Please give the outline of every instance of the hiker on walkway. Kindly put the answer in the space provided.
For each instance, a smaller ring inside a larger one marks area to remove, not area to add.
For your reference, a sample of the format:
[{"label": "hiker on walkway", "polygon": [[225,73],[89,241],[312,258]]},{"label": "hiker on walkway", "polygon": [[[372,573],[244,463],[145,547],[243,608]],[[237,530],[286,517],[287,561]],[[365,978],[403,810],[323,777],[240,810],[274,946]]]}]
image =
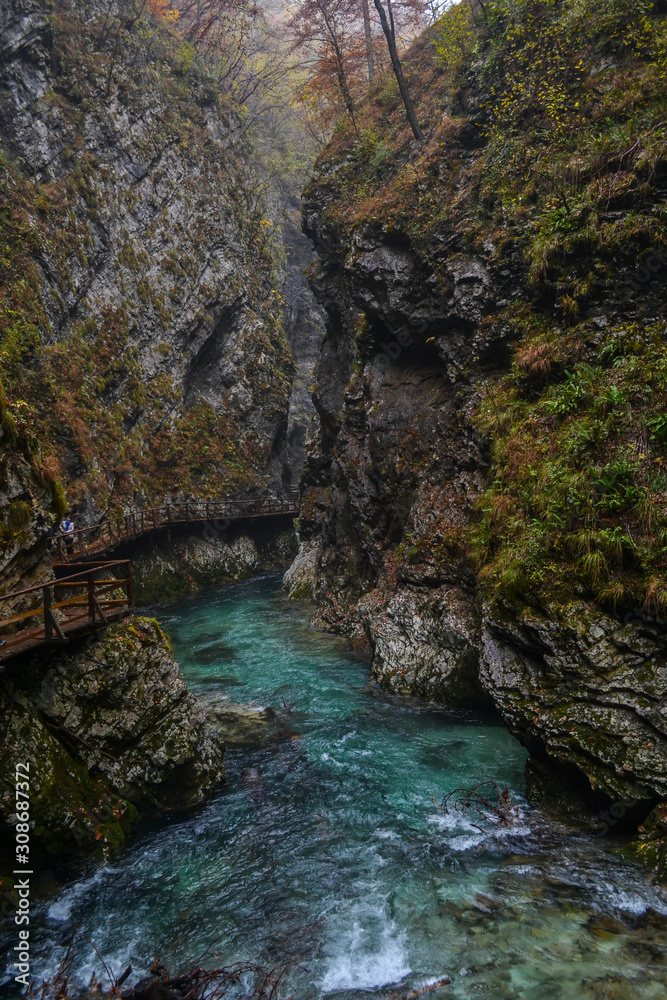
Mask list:
[{"label": "hiker on walkway", "polygon": [[75,528],[73,523],[68,514],[66,514],[59,526],[60,533],[65,537],[65,544],[67,553],[71,555],[74,550],[73,535]]}]

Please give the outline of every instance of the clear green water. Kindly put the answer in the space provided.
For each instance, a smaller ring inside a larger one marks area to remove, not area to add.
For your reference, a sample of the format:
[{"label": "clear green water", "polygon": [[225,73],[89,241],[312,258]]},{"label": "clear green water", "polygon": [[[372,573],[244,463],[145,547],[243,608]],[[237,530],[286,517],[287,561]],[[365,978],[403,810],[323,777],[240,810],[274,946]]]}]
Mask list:
[{"label": "clear green water", "polygon": [[[321,634],[307,625],[310,608],[284,600],[274,575],[155,612],[173,638],[176,656],[192,688],[205,699],[226,690],[232,700],[282,708],[283,699],[295,705],[288,724],[301,735],[259,748],[231,749],[227,757],[228,784],[200,811],[141,836],[111,865],[86,871],[43,904],[38,946],[40,970],[52,972],[77,923],[118,975],[132,961],[137,979],[157,954],[173,972],[197,963],[212,967],[248,958],[270,966],[287,953],[297,962],[286,983],[293,997],[381,998],[449,975],[454,982],[431,997],[542,1000],[638,1000],[667,997],[667,898],[647,882],[645,872],[623,861],[617,852],[599,840],[549,828],[522,800],[524,751],[498,723],[387,696],[368,682],[368,663],[337,638]],[[521,812],[511,829],[503,831],[476,816],[445,816],[434,807],[449,790],[490,778],[508,786]],[[73,970],[81,983],[102,967],[91,947],[81,940]],[[250,767],[261,769],[262,781],[250,785],[241,772]]]}]

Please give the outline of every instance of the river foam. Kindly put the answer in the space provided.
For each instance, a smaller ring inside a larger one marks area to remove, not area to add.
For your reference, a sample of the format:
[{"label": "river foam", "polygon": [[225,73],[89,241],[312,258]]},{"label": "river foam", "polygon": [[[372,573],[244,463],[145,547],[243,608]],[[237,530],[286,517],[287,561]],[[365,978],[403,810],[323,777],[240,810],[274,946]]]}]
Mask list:
[{"label": "river foam", "polygon": [[[292,704],[289,727],[299,738],[274,737],[268,744],[227,748],[227,784],[202,809],[137,836],[114,864],[82,869],[37,903],[34,939],[35,973],[52,975],[78,927],[71,981],[82,986],[105,975],[95,947],[116,976],[131,962],[137,980],[158,956],[172,971],[251,960],[270,968],[278,961],[289,960],[284,992],[297,1000],[377,1000],[451,977],[452,984],[428,994],[431,1000],[587,1000],[617,996],[630,1000],[663,1000],[667,993],[667,896],[605,840],[553,827],[527,806],[523,794],[524,749],[497,722],[383,694],[368,684],[368,664],[341,640],[310,628],[308,607],[286,601],[271,578],[219,591],[154,612],[165,626],[176,628],[175,655],[194,690],[208,696],[233,680],[233,701],[272,706],[278,715]],[[442,810],[447,793],[492,779],[509,791],[512,821],[500,823],[493,812]],[[219,640],[221,658],[196,656],[204,632],[209,646]],[[240,777],[249,768],[258,779],[250,785]]]}]

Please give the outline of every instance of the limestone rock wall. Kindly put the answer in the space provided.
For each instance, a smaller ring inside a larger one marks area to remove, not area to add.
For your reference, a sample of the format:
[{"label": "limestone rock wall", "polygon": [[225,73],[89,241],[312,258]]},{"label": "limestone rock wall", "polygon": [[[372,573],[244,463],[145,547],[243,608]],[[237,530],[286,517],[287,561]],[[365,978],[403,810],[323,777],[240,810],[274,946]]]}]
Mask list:
[{"label": "limestone rock wall", "polygon": [[[294,365],[285,335],[280,238],[274,234],[252,165],[252,148],[238,108],[168,25],[146,7],[132,28],[121,3],[52,5],[44,0],[1,0],[0,119],[0,240],[5,294],[0,305],[0,377],[14,421],[32,435],[35,453],[63,488],[77,524],[93,523],[108,513],[172,498],[280,493],[291,481],[288,429]],[[58,519],[63,496],[32,523],[32,536],[43,537],[49,521]],[[299,324],[289,323],[298,338]]]},{"label": "limestone rock wall", "polygon": [[133,573],[137,603],[144,605],[172,599],[181,594],[188,593],[248,578],[263,572],[278,570],[289,564],[298,549],[291,521],[285,517],[280,524],[273,523],[250,532],[245,527],[233,527],[217,532],[213,526],[172,535],[172,540],[135,547],[132,552]]},{"label": "limestone rock wall", "polygon": [[[462,540],[488,476],[489,460],[471,417],[477,398],[475,379],[456,377],[460,366],[473,370],[484,350],[501,358],[505,330],[497,328],[493,337],[476,332],[482,299],[510,295],[501,273],[495,285],[483,260],[452,263],[453,297],[445,303],[433,296],[426,278],[418,278],[405,250],[395,253],[376,232],[374,251],[365,235],[363,256],[350,250],[341,269],[332,254],[324,257],[313,284],[329,310],[329,331],[320,362],[315,396],[321,428],[308,456],[300,527],[301,551],[285,580],[295,596],[315,596],[319,603],[315,619],[320,625],[346,634],[373,650],[372,675],[388,688],[450,704],[494,704],[537,758],[570,764],[597,790],[615,803],[648,807],[667,792],[666,635],[665,625],[638,611],[620,621],[583,600],[532,607],[484,599]],[[309,205],[307,220],[317,237],[317,206]],[[346,291],[347,310],[338,308],[341,281]],[[414,325],[415,315],[423,318],[429,338]],[[459,332],[471,322],[468,336]]]},{"label": "limestone rock wall", "polygon": [[[410,692],[448,704],[494,704],[531,753],[532,792],[538,799],[555,773],[574,796],[583,788],[593,811],[611,803],[641,819],[666,793],[667,622],[654,595],[662,577],[645,569],[660,550],[662,439],[648,430],[661,417],[656,394],[605,386],[624,365],[645,365],[642,386],[664,361],[665,284],[649,277],[660,270],[665,195],[663,147],[650,177],[611,212],[609,200],[588,203],[589,242],[562,243],[540,269],[535,263],[535,233],[546,231],[551,192],[527,166],[530,117],[498,127],[489,123],[490,80],[501,94],[505,81],[480,56],[450,85],[425,36],[407,58],[418,112],[431,129],[421,146],[406,139],[400,105],[380,90],[370,94],[365,111],[377,137],[371,161],[360,138],[338,135],[321,156],[304,200],[304,225],[320,257],[310,281],[328,317],[313,393],[320,423],[309,439],[299,531],[302,548],[284,583],[293,594],[317,599],[315,621],[373,650],[373,675],[391,690]],[[552,504],[552,525],[531,500],[544,486],[560,458],[553,443],[570,416],[585,437],[563,444],[573,456],[571,497]],[[620,468],[638,468],[634,502],[605,494],[612,453]],[[540,561],[540,542],[510,550],[530,518],[553,562]],[[559,295],[589,273],[581,304],[568,316]],[[580,371],[591,380],[576,402],[554,402]],[[611,167],[591,156],[587,193],[596,190]],[[595,541],[623,536],[626,547],[595,554]],[[511,142],[518,148],[511,175],[498,167]],[[539,568],[529,586],[521,575],[521,560]],[[600,530],[586,535],[585,502]],[[609,101],[621,101],[622,85],[609,81]],[[615,347],[630,331],[632,339],[618,361]],[[647,343],[656,343],[655,363],[644,361]],[[603,593],[600,566],[616,582]],[[581,485],[592,467],[599,468],[598,480]],[[619,420],[630,412],[635,417],[621,433]],[[623,68],[631,79],[641,57]],[[475,544],[485,517],[484,547]],[[587,114],[602,115],[594,97]],[[646,486],[642,470],[651,468],[653,480]]]},{"label": "limestone rock wall", "polygon": [[[152,619],[136,618],[116,626],[78,652],[55,660],[50,656],[2,673],[1,696],[0,758],[4,775],[12,775],[17,759],[29,765],[31,785],[31,812],[37,849],[61,856],[91,853],[106,855],[118,851],[135,818],[196,807],[224,779],[224,745],[218,734],[207,725],[205,708],[190,694],[174,660],[169,639]],[[4,821],[11,827],[14,810],[13,784],[5,782],[0,789],[0,805]]]}]

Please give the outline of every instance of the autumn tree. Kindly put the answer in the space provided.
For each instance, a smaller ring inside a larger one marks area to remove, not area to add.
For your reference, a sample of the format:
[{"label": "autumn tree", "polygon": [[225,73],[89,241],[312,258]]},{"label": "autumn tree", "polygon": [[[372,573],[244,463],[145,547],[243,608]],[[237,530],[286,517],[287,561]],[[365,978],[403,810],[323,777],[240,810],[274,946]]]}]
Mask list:
[{"label": "autumn tree", "polygon": [[404,76],[401,61],[398,54],[396,38],[396,25],[392,0],[374,0],[374,4],[378,14],[389,52],[393,69],[409,123],[415,138],[419,141],[422,139],[422,134]]},{"label": "autumn tree", "polygon": [[[309,81],[304,93],[308,95],[309,87],[316,102],[318,98],[325,102],[324,115],[333,110],[332,118],[336,118],[336,106],[341,107],[349,116],[354,129],[358,132],[355,105],[360,93],[357,86],[360,66],[364,58],[360,44],[359,0],[302,0],[293,6],[288,23],[296,45],[300,48],[311,69]],[[331,89],[331,80],[335,81],[335,90]]]},{"label": "autumn tree", "polygon": [[404,44],[435,18],[439,3],[433,0],[361,0],[295,0],[290,6],[289,24],[309,70],[309,80],[303,92],[320,119],[329,117],[329,128],[335,119],[337,108],[349,117],[355,132],[359,132],[356,105],[379,74],[390,67],[395,75],[410,126],[416,138],[421,139],[421,132],[398,52],[399,44]]},{"label": "autumn tree", "polygon": [[373,39],[370,13],[369,0],[362,0],[362,10],[364,26],[365,40],[369,81],[372,83],[375,77],[375,62],[373,48]]},{"label": "autumn tree", "polygon": [[[233,29],[237,30],[241,26],[245,27],[261,13],[255,0],[174,0],[174,5],[178,10],[181,29],[189,40],[201,46],[212,36],[219,37]],[[152,0],[153,3],[161,0]]]}]

